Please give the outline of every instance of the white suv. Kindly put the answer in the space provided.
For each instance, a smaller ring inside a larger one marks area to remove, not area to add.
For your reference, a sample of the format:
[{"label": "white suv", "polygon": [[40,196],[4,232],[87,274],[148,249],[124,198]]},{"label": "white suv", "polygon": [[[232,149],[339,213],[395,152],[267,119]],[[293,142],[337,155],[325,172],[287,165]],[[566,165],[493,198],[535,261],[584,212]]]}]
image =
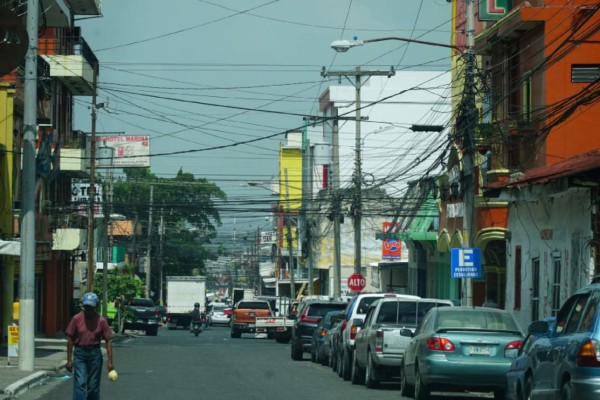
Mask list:
[{"label": "white suv", "polygon": [[354,346],[355,338],[359,328],[355,325],[358,321],[363,322],[370,305],[379,298],[388,297],[392,297],[408,299],[421,299],[418,296],[402,294],[384,293],[362,293],[355,296],[345,310],[345,321],[340,325],[341,335],[339,336],[338,351],[335,357],[337,357],[336,363],[338,375],[345,380],[350,380],[351,374],[351,368],[353,360]]}]

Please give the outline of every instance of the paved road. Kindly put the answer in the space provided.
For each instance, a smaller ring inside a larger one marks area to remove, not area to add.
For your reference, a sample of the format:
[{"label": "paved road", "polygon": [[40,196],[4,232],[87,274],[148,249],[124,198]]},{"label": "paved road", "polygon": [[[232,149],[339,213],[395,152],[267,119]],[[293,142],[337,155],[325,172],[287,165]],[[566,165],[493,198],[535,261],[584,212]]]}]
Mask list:
[{"label": "paved road", "polygon": [[[211,327],[196,337],[184,330],[169,331],[163,328],[156,337],[141,336],[115,345],[115,365],[119,375],[118,382],[111,382],[103,377],[101,392],[104,399],[146,400],[159,398],[176,399],[254,400],[273,399],[322,399],[359,400],[399,399],[399,385],[391,382],[374,391],[343,381],[327,367],[312,363],[306,353],[302,362],[291,361],[289,345],[279,344],[272,340],[245,335],[240,339],[230,339],[228,327]],[[71,397],[72,381],[69,377],[57,376],[44,386],[31,389],[18,398],[28,400],[63,400]],[[440,395],[438,399],[449,398]]]}]

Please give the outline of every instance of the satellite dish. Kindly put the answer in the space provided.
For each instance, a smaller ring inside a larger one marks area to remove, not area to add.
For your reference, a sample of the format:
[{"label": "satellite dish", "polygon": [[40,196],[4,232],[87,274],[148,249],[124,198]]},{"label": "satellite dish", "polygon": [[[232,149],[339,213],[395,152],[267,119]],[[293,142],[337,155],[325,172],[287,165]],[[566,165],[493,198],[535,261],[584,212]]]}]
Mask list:
[{"label": "satellite dish", "polygon": [[28,47],[28,35],[21,19],[6,7],[0,7],[0,77],[10,72],[20,64],[25,57]]}]

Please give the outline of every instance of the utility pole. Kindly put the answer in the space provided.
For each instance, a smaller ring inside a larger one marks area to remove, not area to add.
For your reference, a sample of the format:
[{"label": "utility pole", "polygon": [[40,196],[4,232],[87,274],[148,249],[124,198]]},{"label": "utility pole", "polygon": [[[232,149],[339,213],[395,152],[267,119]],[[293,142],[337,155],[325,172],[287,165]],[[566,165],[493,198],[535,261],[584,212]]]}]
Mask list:
[{"label": "utility pole", "polygon": [[103,281],[102,312],[103,318],[107,319],[108,287],[108,264],[109,252],[108,248],[110,240],[109,239],[109,222],[110,214],[108,206],[108,190],[106,190],[106,181],[104,184],[103,197],[104,217],[106,232],[106,243],[103,247],[103,275],[102,273]]},{"label": "utility pole", "polygon": [[159,238],[160,236],[159,245],[159,263],[160,261],[159,268],[160,266],[159,273],[159,304],[163,306],[163,272],[164,274],[163,268],[164,264],[163,259],[163,247],[164,225],[164,209],[165,208],[161,207],[160,221],[160,225]]},{"label": "utility pole", "polygon": [[36,154],[35,149],[37,118],[37,74],[38,40],[38,20],[39,2],[35,0],[28,0],[27,7],[27,31],[29,42],[25,61],[24,106],[24,130],[23,153],[22,182],[22,197],[21,246],[20,261],[19,294],[20,332],[19,369],[25,371],[33,371],[35,358],[35,254],[36,250],[35,231],[35,218]]},{"label": "utility pole", "polygon": [[[460,128],[464,131],[463,180],[464,185],[463,194],[464,209],[463,230],[466,237],[464,241],[465,247],[470,248],[474,247],[475,221],[475,193],[474,170],[474,128],[477,121],[476,105],[475,100],[475,82],[474,78],[475,70],[474,37],[474,0],[465,0],[466,6],[466,33],[467,37],[466,68],[465,87],[463,117],[459,124]],[[473,290],[471,277],[463,280],[463,293],[462,304],[468,306],[473,306]]]},{"label": "utility pole", "polygon": [[355,137],[355,165],[353,177],[354,189],[353,203],[354,231],[354,273],[361,273],[361,245],[362,187],[362,183],[361,140],[361,98],[362,76],[387,76],[388,78],[396,74],[393,68],[388,71],[361,71],[360,67],[356,67],[355,71],[328,71],[322,70],[321,74],[323,77],[332,76],[344,77],[355,76],[355,81],[353,84],[355,88],[355,118],[356,122]]},{"label": "utility pole", "polygon": [[295,286],[294,273],[293,262],[294,262],[292,241],[291,224],[291,208],[289,195],[288,176],[288,172],[287,168],[284,169],[285,187],[285,194],[287,206],[287,236],[289,262],[290,284],[290,299],[293,301],[295,297]]},{"label": "utility pole", "polygon": [[87,291],[92,293],[96,259],[94,252],[95,248],[94,231],[95,225],[94,221],[95,213],[95,198],[96,194],[95,185],[96,142],[96,110],[97,84],[98,66],[95,62],[93,68],[92,97],[91,116],[92,128],[90,146],[90,163],[89,198],[88,225],[87,237],[88,241],[87,268]]},{"label": "utility pole", "polygon": [[260,265],[261,247],[261,243],[260,228],[261,227],[257,226],[256,233],[256,271],[257,291],[258,295],[262,295],[262,285],[260,271]]},{"label": "utility pole", "polygon": [[146,296],[150,299],[151,281],[151,249],[152,245],[151,241],[152,231],[152,224],[153,204],[153,200],[154,186],[150,184],[150,193],[149,214],[148,225],[147,242],[148,240],[146,255]]},{"label": "utility pole", "polygon": [[339,165],[339,124],[337,107],[332,107],[333,124],[332,129],[332,144],[333,148],[332,155],[332,162],[334,169],[332,175],[332,188],[334,236],[334,266],[333,270],[334,274],[333,293],[335,299],[341,299],[341,249],[340,204],[340,195],[339,190],[340,186]]}]

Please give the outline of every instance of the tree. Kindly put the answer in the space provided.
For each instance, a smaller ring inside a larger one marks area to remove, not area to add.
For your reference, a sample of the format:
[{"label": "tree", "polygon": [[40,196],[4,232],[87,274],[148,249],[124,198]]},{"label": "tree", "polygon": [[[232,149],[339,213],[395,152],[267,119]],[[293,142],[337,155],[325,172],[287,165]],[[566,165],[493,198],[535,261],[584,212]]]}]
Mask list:
[{"label": "tree", "polygon": [[161,214],[164,219],[164,230],[162,248],[163,271],[165,275],[187,275],[195,271],[202,273],[205,259],[217,259],[217,252],[211,250],[207,247],[216,237],[216,227],[221,224],[220,216],[215,203],[226,199],[225,193],[216,185],[203,178],[196,178],[190,173],[185,173],[181,168],[173,179],[160,178],[150,172],[149,168],[127,168],[123,170],[127,179],[114,183],[114,211],[142,224],[147,233],[150,207],[150,186],[153,185],[153,220],[152,241],[148,243],[143,238],[138,238],[137,243],[142,243],[144,247],[151,245],[153,262],[150,264],[156,267],[159,247],[158,222]]}]

